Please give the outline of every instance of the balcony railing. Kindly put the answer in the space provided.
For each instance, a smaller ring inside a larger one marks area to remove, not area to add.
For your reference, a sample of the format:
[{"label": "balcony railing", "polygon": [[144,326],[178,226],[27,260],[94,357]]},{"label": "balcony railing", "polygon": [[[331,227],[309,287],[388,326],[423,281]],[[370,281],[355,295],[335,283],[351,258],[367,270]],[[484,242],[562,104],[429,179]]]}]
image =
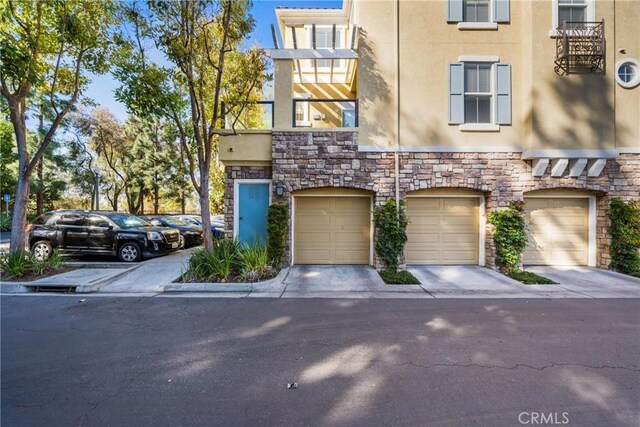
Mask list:
[{"label": "balcony railing", "polygon": [[606,50],[605,31],[604,20],[597,22],[564,22],[557,29],[558,36],[556,40],[556,57],[554,70],[558,75],[588,73],[605,73]]},{"label": "balcony railing", "polygon": [[248,104],[240,111],[240,107],[233,107],[226,105],[223,101],[221,104],[221,120],[223,129],[250,130],[272,129],[274,126],[274,101],[257,101]]},{"label": "balcony railing", "polygon": [[292,127],[333,128],[353,128],[358,127],[359,103],[359,99],[307,99],[302,98],[293,100]]}]

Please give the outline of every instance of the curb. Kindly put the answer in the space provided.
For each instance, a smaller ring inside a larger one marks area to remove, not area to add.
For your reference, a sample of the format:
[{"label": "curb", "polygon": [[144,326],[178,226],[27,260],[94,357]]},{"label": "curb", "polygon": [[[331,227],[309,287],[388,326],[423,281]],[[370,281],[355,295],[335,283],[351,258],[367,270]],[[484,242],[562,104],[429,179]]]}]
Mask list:
[{"label": "curb", "polygon": [[288,268],[282,268],[276,277],[262,282],[246,283],[174,283],[164,286],[163,292],[167,293],[178,292],[203,292],[212,293],[219,292],[223,293],[236,292],[265,292],[265,288],[271,285],[278,285],[282,283],[288,272]]}]

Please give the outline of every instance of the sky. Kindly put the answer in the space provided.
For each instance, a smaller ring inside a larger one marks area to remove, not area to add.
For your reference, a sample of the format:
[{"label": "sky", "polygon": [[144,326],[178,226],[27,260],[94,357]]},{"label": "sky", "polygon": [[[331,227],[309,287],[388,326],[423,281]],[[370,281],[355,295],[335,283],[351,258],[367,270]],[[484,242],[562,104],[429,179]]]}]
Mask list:
[{"label": "sky", "polygon": [[[271,32],[271,23],[276,24],[275,14],[275,10],[277,6],[313,8],[342,8],[342,0],[312,0],[308,1],[290,0],[254,0],[251,13],[256,21],[255,27],[248,41],[250,45],[254,44],[266,48],[273,48],[273,44]],[[91,76],[91,82],[85,95],[91,98],[98,104],[109,109],[117,118],[123,121],[127,118],[127,114],[125,106],[116,100],[113,93],[118,84],[109,74]]]}]

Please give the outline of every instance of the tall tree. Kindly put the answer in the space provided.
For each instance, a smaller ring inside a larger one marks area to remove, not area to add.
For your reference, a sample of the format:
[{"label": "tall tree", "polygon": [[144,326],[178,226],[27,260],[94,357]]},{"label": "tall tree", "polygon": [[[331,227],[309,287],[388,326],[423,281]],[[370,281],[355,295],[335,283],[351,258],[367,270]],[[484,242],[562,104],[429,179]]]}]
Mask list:
[{"label": "tall tree", "polygon": [[[246,0],[184,0],[168,2],[151,0],[146,9],[139,8],[134,1],[122,10],[132,26],[132,36],[121,35],[122,54],[115,75],[123,84],[115,94],[137,115],[157,114],[172,120],[178,132],[193,185],[198,194],[203,222],[205,248],[212,250],[213,245],[210,227],[210,176],[212,161],[215,157],[222,115],[222,102],[240,114],[243,107],[249,104],[259,96],[265,78],[266,62],[263,52],[257,48],[243,49],[242,43],[255,24],[249,13],[251,2]],[[170,64],[171,68],[164,68],[149,61],[149,49],[144,43],[151,39]]]},{"label": "tall tree", "polygon": [[[18,174],[10,246],[12,252],[23,250],[25,242],[25,226],[32,173],[62,122],[76,104],[88,82],[87,72],[102,73],[107,71],[107,56],[109,44],[109,29],[113,19],[113,6],[109,0],[97,1],[70,0],[58,1],[5,0],[0,18],[0,90],[9,107],[9,117],[14,129],[18,158]],[[53,119],[43,127],[43,136],[32,155],[27,144],[26,112],[35,89],[47,95],[48,105],[54,112]]]}]

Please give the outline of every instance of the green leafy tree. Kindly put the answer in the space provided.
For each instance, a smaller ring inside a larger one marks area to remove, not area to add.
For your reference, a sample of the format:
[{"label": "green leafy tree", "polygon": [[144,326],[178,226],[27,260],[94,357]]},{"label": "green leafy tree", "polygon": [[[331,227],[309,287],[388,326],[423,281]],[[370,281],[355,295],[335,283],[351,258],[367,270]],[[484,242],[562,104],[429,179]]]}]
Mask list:
[{"label": "green leafy tree", "polygon": [[[62,122],[76,104],[88,82],[87,72],[98,73],[106,72],[108,68],[109,29],[113,19],[113,4],[107,0],[98,2],[77,0],[55,1],[5,0],[2,7],[0,31],[0,91],[8,106],[10,120],[14,129],[18,160],[18,171],[10,247],[11,252],[23,251],[25,239],[25,226],[32,174]],[[53,118],[42,130],[43,136],[32,153],[28,145],[26,114],[35,91],[42,93],[53,113]]]},{"label": "green leafy tree", "polygon": [[[11,123],[0,118],[0,191],[1,195],[8,194],[13,197],[17,180],[17,154],[15,150],[15,139]],[[5,202],[1,200],[0,211],[5,212],[6,208]]]},{"label": "green leafy tree", "polygon": [[[132,27],[131,35],[119,34],[120,50],[116,60],[115,74],[122,84],[115,94],[138,116],[158,115],[172,121],[177,131],[192,183],[197,193],[204,224],[204,242],[207,250],[213,250],[213,238],[210,228],[210,186],[211,168],[215,158],[222,115],[222,101],[240,116],[243,107],[259,97],[265,78],[266,62],[263,51],[255,48],[242,49],[242,43],[254,26],[254,21],[249,14],[251,3],[245,0],[182,0],[173,2],[151,1],[146,9],[139,8],[135,3],[126,5],[121,11]],[[164,55],[170,67],[162,67],[149,60],[148,41],[152,41]]]}]

